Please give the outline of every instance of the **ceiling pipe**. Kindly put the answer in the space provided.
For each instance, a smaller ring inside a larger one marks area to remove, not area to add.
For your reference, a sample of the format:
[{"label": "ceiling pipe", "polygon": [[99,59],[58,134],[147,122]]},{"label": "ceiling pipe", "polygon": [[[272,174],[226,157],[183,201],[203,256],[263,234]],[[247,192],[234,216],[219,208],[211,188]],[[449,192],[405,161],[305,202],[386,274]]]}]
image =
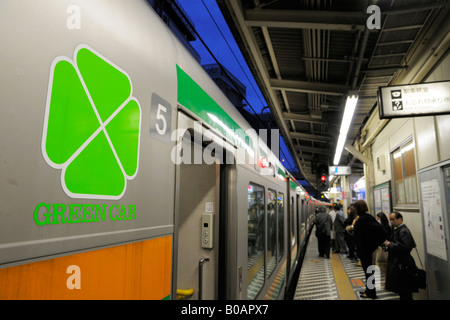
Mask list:
[{"label": "ceiling pipe", "polygon": [[[361,44],[361,47],[357,61],[356,70],[355,68],[355,73],[352,85],[352,90],[356,89],[357,82],[361,71],[361,66],[364,59],[364,55],[366,50],[367,45],[369,36],[371,31],[370,29],[366,27],[365,30]],[[365,8],[369,7],[371,5],[376,5],[378,2],[378,0],[367,0],[366,3]]]},{"label": "ceiling pipe", "polygon": [[[366,27],[361,44],[361,46],[355,70],[353,81],[351,88],[352,91],[356,91],[359,77],[361,72],[361,68],[368,41],[371,30],[370,29]],[[373,1],[368,0],[367,2],[366,0],[366,7],[370,5],[375,4],[379,1],[375,0],[371,0]]]},{"label": "ceiling pipe", "polygon": [[366,28],[365,32],[364,33],[361,45],[361,47],[359,55],[357,62],[355,73],[352,85],[352,90],[355,90],[357,84],[361,69],[361,67],[366,49],[370,33],[370,29]]}]

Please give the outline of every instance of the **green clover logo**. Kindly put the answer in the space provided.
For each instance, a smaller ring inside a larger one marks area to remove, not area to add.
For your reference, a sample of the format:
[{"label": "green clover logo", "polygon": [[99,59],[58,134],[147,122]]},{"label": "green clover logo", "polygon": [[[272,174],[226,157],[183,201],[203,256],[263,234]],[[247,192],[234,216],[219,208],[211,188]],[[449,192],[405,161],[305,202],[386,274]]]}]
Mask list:
[{"label": "green clover logo", "polygon": [[51,67],[42,143],[43,154],[46,161],[53,168],[62,169],[61,180],[63,188],[67,195],[74,198],[87,198],[120,199],[125,192],[127,181],[133,179],[137,175],[139,158],[139,147],[141,120],[141,109],[139,103],[132,95],[132,86],[130,78],[125,72],[91,48],[85,45],[81,45],[76,48],[73,61],[66,57],[56,57]]}]

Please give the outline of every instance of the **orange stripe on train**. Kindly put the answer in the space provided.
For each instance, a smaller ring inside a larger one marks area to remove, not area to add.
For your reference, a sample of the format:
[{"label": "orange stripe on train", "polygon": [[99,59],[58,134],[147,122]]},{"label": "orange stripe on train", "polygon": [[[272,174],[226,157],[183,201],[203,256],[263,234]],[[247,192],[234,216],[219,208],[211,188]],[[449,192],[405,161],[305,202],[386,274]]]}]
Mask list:
[{"label": "orange stripe on train", "polygon": [[76,254],[23,265],[0,269],[0,299],[44,299],[48,300],[61,299],[145,299],[160,300],[170,295],[171,271],[172,237],[168,236],[149,240]]}]

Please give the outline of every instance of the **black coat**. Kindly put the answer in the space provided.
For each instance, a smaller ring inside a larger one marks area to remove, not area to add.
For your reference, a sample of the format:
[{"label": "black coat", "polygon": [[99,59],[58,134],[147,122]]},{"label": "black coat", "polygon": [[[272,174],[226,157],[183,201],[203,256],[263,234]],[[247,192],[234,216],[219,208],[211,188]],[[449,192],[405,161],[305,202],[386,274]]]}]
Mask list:
[{"label": "black coat", "polygon": [[403,264],[410,265],[415,262],[410,254],[412,249],[416,247],[415,242],[410,231],[406,225],[402,224],[402,225],[394,229],[391,243],[390,243],[388,248],[389,252],[388,262],[396,264]]},{"label": "black coat", "polygon": [[375,249],[379,246],[381,246],[386,239],[385,238],[383,230],[380,224],[376,221],[374,217],[366,213],[365,214],[361,214],[355,223],[354,228],[354,240],[356,249],[359,256],[364,256],[372,254]]},{"label": "black coat", "polygon": [[416,266],[415,262],[410,253],[412,249],[417,247],[409,229],[404,224],[393,230],[392,240],[388,247],[388,252],[389,250],[386,278],[386,289],[395,292],[417,292],[417,288],[414,279],[414,274]]},{"label": "black coat", "polygon": [[381,225],[384,232],[384,233],[386,240],[390,241],[392,240],[393,230],[389,224],[385,225]]}]

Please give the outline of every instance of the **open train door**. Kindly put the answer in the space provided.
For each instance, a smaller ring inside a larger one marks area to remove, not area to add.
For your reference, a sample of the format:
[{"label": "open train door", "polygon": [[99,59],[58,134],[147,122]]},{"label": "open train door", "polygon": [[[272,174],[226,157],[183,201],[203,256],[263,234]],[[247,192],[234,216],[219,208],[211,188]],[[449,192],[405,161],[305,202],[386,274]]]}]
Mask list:
[{"label": "open train door", "polygon": [[227,277],[220,259],[225,260],[220,253],[226,251],[222,248],[227,245],[224,239],[224,208],[221,204],[221,198],[225,197],[221,187],[221,176],[225,167],[220,154],[219,145],[213,145],[216,137],[207,139],[203,136],[206,130],[199,122],[179,112],[178,119],[179,139],[172,158],[177,163],[177,178],[176,203],[174,255],[173,296],[178,292],[178,299],[193,300],[208,300],[224,298],[223,282]]}]

